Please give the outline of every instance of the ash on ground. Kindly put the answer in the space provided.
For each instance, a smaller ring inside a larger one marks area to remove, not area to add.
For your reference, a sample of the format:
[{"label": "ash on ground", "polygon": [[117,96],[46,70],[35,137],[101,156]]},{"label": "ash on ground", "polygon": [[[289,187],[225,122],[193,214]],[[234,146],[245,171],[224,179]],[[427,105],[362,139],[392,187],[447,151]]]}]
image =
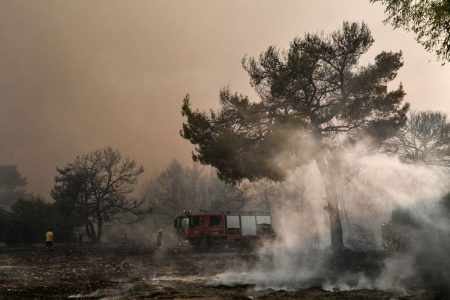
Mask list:
[{"label": "ash on ground", "polygon": [[319,287],[302,287],[276,290],[271,288],[261,289],[250,283],[243,283],[224,284],[214,279],[227,272],[244,273],[253,269],[262,259],[258,253],[243,253],[236,251],[211,251],[207,253],[197,253],[184,248],[162,249],[131,249],[102,246],[64,246],[56,247],[54,252],[48,253],[40,246],[28,247],[0,248],[0,299],[177,299],[425,299],[433,299],[436,295],[431,292],[413,291],[407,292],[360,289],[343,291],[337,290],[327,291]]}]

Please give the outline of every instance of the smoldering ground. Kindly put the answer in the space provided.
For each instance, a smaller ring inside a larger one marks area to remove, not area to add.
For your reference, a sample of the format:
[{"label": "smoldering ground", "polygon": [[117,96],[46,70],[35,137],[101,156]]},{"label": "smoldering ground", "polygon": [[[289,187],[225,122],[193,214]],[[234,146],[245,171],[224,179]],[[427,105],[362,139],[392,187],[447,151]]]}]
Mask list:
[{"label": "smoldering ground", "polygon": [[[308,164],[290,169],[286,180],[276,186],[278,196],[272,204],[277,239],[274,244],[261,255],[261,263],[247,272],[237,272],[233,270],[217,276],[216,281],[228,285],[248,283],[260,289],[272,288],[293,290],[317,286],[327,290],[374,289],[408,291],[424,289],[435,292],[437,297],[448,295],[450,278],[450,261],[448,257],[450,241],[449,214],[443,210],[441,198],[448,188],[446,171],[436,167],[403,163],[399,158],[374,151],[369,140],[337,149],[331,155],[339,161],[338,170],[329,170],[332,164],[328,164],[326,171],[338,175],[337,180],[339,203],[343,225],[346,250],[334,254],[330,247],[329,220],[326,211],[326,195],[321,171],[314,159]],[[402,238],[408,246],[400,251],[388,251],[382,248],[382,223],[397,222],[398,215],[409,216],[403,222]]]},{"label": "smoldering ground", "polygon": [[[304,160],[317,150],[317,144],[310,140],[283,159],[278,159],[276,163],[290,171],[283,183],[270,183],[273,211],[277,238],[275,244],[265,246],[255,267],[233,265],[230,271],[221,274],[210,283],[236,286],[253,285],[258,289],[272,288],[279,289],[295,289],[319,287],[329,290],[348,290],[361,288],[407,290],[425,288],[429,290],[446,292],[445,281],[447,277],[445,259],[446,244],[441,242],[445,240],[448,226],[447,216],[441,213],[440,198],[447,189],[446,173],[439,168],[422,165],[405,164],[398,158],[375,151],[367,140],[343,148],[332,153],[339,161],[339,170],[333,170],[340,188],[338,194],[344,229],[344,238],[348,250],[336,255],[330,250],[329,221],[325,210],[326,196],[321,172],[315,160],[303,165]],[[399,253],[390,253],[382,249],[381,225],[391,220],[398,210],[411,216],[404,238],[412,241],[411,246]],[[123,229],[128,231],[129,243],[147,246],[153,246],[158,225],[145,223]],[[172,224],[165,227],[165,245]],[[432,256],[435,262],[429,267],[427,256]],[[302,157],[300,161],[292,161],[292,157]],[[304,142],[308,137],[299,133]],[[171,238],[170,246],[177,245]],[[433,245],[433,251],[428,250],[429,245]],[[122,230],[116,227],[116,233]]]},{"label": "smoldering ground", "polygon": [[[446,255],[449,249],[448,215],[441,205],[440,198],[447,189],[447,174],[438,168],[428,166],[406,164],[397,158],[376,151],[365,141],[335,150],[330,156],[339,160],[338,170],[332,170],[337,176],[338,194],[347,250],[337,254],[330,250],[329,221],[326,209],[326,194],[321,170],[314,160],[304,163],[304,156],[299,163],[289,158],[299,157],[295,151],[310,155],[317,150],[315,142],[307,143],[312,149],[295,149],[275,163],[289,171],[284,182],[270,184],[274,226],[277,236],[275,243],[265,245],[256,253],[220,252],[196,253],[187,248],[176,248],[168,241],[172,224],[164,224],[163,249],[155,249],[156,232],[164,222],[153,215],[144,223],[109,228],[111,237],[119,247],[70,246],[64,249],[60,247],[54,255],[47,256],[41,248],[0,250],[0,260],[4,266],[0,271],[0,295],[21,296],[25,299],[50,294],[69,296],[73,298],[153,298],[160,297],[175,298],[210,297],[235,298],[252,297],[264,299],[278,297],[300,298],[313,293],[317,299],[324,297],[388,298],[401,296],[396,290],[414,299],[423,298],[417,291],[426,290],[431,297],[442,298],[447,296],[450,267]],[[409,247],[392,253],[381,248],[381,224],[394,221],[404,227],[403,236]],[[127,233],[127,243],[121,246],[123,233]]]},{"label": "smoldering ground", "polygon": [[398,210],[393,213],[393,220],[398,226],[402,228],[403,236],[406,249],[388,257],[384,262],[384,268],[382,273],[376,281],[375,287],[388,288],[402,287],[406,289],[419,288],[423,288],[427,290],[437,291],[443,297],[447,298],[450,294],[450,262],[448,258],[448,254],[450,249],[449,230],[449,215],[442,203],[438,202],[432,203],[420,202],[413,208]]},{"label": "smoldering ground", "polygon": [[[336,153],[345,167],[339,180],[339,193],[347,250],[337,255],[330,250],[329,226],[322,177],[316,162],[293,168],[284,182],[272,184],[272,205],[274,225],[277,235],[274,245],[266,244],[256,253],[223,252],[195,253],[186,248],[172,248],[163,242],[163,249],[155,249],[153,231],[160,225],[138,224],[134,231],[135,235],[128,233],[128,245],[116,248],[81,246],[59,247],[53,255],[47,256],[41,248],[0,250],[0,260],[6,268],[0,268],[0,295],[10,295],[25,299],[53,294],[75,298],[194,298],[215,298],[239,299],[251,297],[258,299],[312,298],[319,299],[324,297],[369,299],[394,298],[404,294],[407,299],[424,299],[421,290],[428,290],[428,298],[444,298],[448,289],[448,222],[439,200],[446,187],[446,174],[433,167],[403,164],[399,159],[375,152],[365,142]],[[392,211],[397,211],[393,217],[407,228],[408,241],[412,241],[412,246],[400,252],[391,253],[381,250],[381,224],[392,219]],[[144,245],[131,245],[134,239],[140,240]],[[122,229],[116,228],[120,245]]]}]

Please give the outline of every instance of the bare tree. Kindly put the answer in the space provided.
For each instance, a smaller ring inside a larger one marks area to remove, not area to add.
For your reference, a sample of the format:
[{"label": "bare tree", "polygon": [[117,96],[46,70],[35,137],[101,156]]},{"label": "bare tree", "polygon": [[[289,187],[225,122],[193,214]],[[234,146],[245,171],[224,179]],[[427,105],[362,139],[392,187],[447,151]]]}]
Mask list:
[{"label": "bare tree", "polygon": [[447,114],[440,112],[424,111],[426,112],[411,112],[406,124],[403,128],[396,136],[391,139],[387,140],[384,147],[387,152],[398,154],[405,161],[411,163],[419,162],[431,165],[450,167],[450,125],[447,121]]},{"label": "bare tree", "polygon": [[[266,211],[270,211],[274,202],[279,194],[279,190],[278,183],[266,178],[264,178],[254,182],[249,183],[251,188],[255,192],[253,197],[259,202],[259,206]],[[303,186],[299,187],[303,192]]]},{"label": "bare tree", "polygon": [[151,207],[152,207],[155,214],[167,216],[173,219],[184,209],[188,208],[191,204],[187,197],[189,196],[186,187],[186,172],[183,166],[178,161],[173,160],[167,168],[160,174],[152,179],[148,182],[144,192],[144,196]]},{"label": "bare tree", "polygon": [[[55,185],[52,191],[52,197],[70,212],[76,213],[83,221],[88,235],[94,241],[101,242],[103,224],[114,221],[122,221],[123,213],[130,213],[138,217],[135,221],[139,220],[147,214],[141,207],[143,202],[129,197],[133,190],[133,186],[137,183],[138,176],[144,172],[143,167],[137,166],[136,162],[127,158],[123,159],[119,151],[108,147],[79,156],[71,163],[61,169],[57,168],[58,174],[55,178]],[[97,230],[95,231],[92,223],[96,224]]]},{"label": "bare tree", "polygon": [[226,183],[219,179],[215,171],[211,169],[206,170],[197,163],[195,163],[190,167],[183,167],[178,161],[173,160],[165,170],[150,180],[147,184],[144,191],[144,196],[149,206],[153,208],[153,213],[166,217],[170,221],[180,214],[185,209],[199,210],[238,211],[243,207],[247,199],[247,193],[248,187],[244,185],[236,186]]}]

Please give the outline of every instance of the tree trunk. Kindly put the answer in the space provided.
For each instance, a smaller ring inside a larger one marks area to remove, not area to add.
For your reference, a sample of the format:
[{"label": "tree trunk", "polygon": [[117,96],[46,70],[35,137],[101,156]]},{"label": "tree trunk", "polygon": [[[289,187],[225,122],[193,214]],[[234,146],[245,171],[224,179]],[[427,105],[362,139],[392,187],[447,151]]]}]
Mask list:
[{"label": "tree trunk", "polygon": [[102,221],[100,217],[97,221],[97,238],[96,242],[99,243],[101,242],[102,234]]},{"label": "tree trunk", "polygon": [[338,202],[335,192],[334,195],[329,195],[327,190],[327,205],[325,208],[329,215],[330,222],[330,226],[331,244],[333,251],[340,251],[344,249],[342,224],[340,214]]},{"label": "tree trunk", "polygon": [[89,238],[92,242],[96,242],[97,238],[94,227],[93,223],[92,223],[89,219],[85,225],[86,233]]},{"label": "tree trunk", "polygon": [[331,246],[333,251],[338,252],[344,249],[343,235],[343,231],[339,208],[337,188],[336,181],[340,176],[339,171],[339,165],[337,162],[331,163],[331,161],[328,161],[328,165],[322,154],[322,157],[316,161],[321,174],[324,183],[327,205],[323,208],[329,213],[330,227]]},{"label": "tree trunk", "polygon": [[101,209],[101,199],[97,198],[96,200],[96,204],[95,211],[97,223],[97,238],[96,243],[100,243],[101,242],[102,234],[102,225],[103,225]]}]

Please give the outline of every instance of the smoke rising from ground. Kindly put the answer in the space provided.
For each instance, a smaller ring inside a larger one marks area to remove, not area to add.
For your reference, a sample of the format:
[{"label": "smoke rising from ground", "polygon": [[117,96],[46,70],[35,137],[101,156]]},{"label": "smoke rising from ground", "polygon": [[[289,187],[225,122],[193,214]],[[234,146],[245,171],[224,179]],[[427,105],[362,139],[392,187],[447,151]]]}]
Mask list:
[{"label": "smoke rising from ground", "polygon": [[[241,283],[251,283],[260,288],[296,289],[317,286],[330,290],[334,288],[344,289],[365,288],[398,289],[427,288],[446,292],[449,275],[449,231],[448,216],[443,215],[439,200],[448,190],[446,173],[441,169],[424,165],[405,164],[398,158],[374,151],[369,142],[365,141],[333,151],[333,159],[338,159],[339,170],[326,170],[338,175],[337,181],[339,202],[344,232],[344,241],[348,249],[338,256],[332,255],[330,248],[329,218],[324,208],[327,204],[323,178],[316,161],[290,170],[286,180],[276,186],[279,196],[272,202],[274,225],[277,236],[275,243],[262,254],[263,262],[250,272],[242,273],[231,272],[219,275],[217,280],[228,284]],[[391,255],[381,251],[381,225],[389,221],[393,211],[405,211],[417,225],[405,232],[405,239],[412,242],[410,247],[404,252]]]}]

